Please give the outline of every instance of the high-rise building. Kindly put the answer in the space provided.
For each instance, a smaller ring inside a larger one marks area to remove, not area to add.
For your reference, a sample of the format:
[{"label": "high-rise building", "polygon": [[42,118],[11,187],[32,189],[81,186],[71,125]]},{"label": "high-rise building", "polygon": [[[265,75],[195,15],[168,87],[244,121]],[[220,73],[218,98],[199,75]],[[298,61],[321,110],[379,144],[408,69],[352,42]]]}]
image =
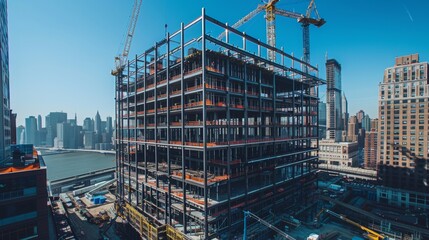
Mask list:
[{"label": "high-rise building", "polygon": [[358,126],[358,128],[361,128],[362,120],[365,116],[365,112],[362,110],[361,110],[356,113],[356,114]]},{"label": "high-rise building", "polygon": [[94,142],[95,137],[95,133],[91,131],[85,131],[84,133],[83,140],[84,148],[87,149],[94,149],[95,145],[95,140]]},{"label": "high-rise building", "polygon": [[327,119],[326,112],[327,108],[326,107],[326,103],[320,102],[319,105],[319,110],[318,108],[319,114],[319,139],[327,138],[326,137],[326,127]]},{"label": "high-rise building", "polygon": [[[162,231],[153,234],[145,229],[169,229],[171,234],[187,235],[191,238],[212,239],[231,239],[243,233],[243,208],[267,220],[274,225],[283,220],[272,215],[294,214],[299,210],[313,205],[318,156],[313,156],[312,140],[317,138],[318,95],[310,95],[312,89],[323,80],[295,69],[295,73],[305,75],[310,81],[300,81],[278,71],[273,71],[272,62],[227,42],[216,46],[204,26],[212,26],[215,22],[203,14],[194,24],[204,27],[200,34],[187,28],[178,32],[177,37],[160,41],[135,60],[139,64],[130,63],[123,69],[134,73],[128,78],[128,72],[117,75],[116,96],[116,118],[118,122],[116,145],[117,157],[117,198],[130,224],[145,238],[161,238]],[[173,57],[169,55],[174,51],[166,51],[168,42],[184,36],[188,39],[202,39],[199,49],[189,49],[188,53],[184,52],[186,42],[179,43],[180,53]],[[259,42],[239,32],[229,33],[244,40],[258,48]],[[256,238],[262,238],[263,232],[257,230],[250,233]],[[260,225],[248,222],[249,229],[259,229]],[[277,55],[283,59],[289,57],[277,50]],[[276,64],[275,69],[288,69],[280,64]],[[257,57],[258,64],[248,64]],[[340,109],[337,114],[340,119]]]},{"label": "high-rise building", "polygon": [[83,124],[83,130],[86,131],[94,131],[94,129],[93,122],[91,118],[88,117],[84,119]]},{"label": "high-rise building", "polygon": [[113,131],[112,121],[112,117],[107,117],[106,120],[106,133],[110,134],[111,135]]},{"label": "high-rise building", "polygon": [[343,91],[342,98],[342,102],[341,106],[342,112],[342,128],[347,134],[348,128],[348,120],[349,116],[348,109],[348,102],[345,94]]},{"label": "high-rise building", "polygon": [[16,126],[17,128],[16,124],[17,114],[12,112],[12,110],[10,110],[10,120],[11,136],[11,144],[17,144],[16,131]]},{"label": "high-rise building", "polygon": [[57,138],[57,124],[60,123],[67,122],[67,113],[59,112],[51,112],[46,118],[45,123],[47,132],[46,141],[46,145],[51,147],[54,146],[54,140],[56,136]]},{"label": "high-rise building", "polygon": [[378,132],[378,118],[374,118],[376,119],[371,119],[370,129],[376,129],[374,130]]},{"label": "high-rise building", "polygon": [[41,131],[42,127],[42,118],[40,114],[39,114],[37,118],[37,131]]},{"label": "high-rise building", "polygon": [[429,93],[428,62],[419,62],[419,54],[413,54],[411,55],[397,57],[394,66],[385,69],[383,82],[379,86],[379,117],[378,152],[379,156],[378,161],[378,175],[382,184],[386,186],[405,189],[413,191],[424,192],[429,193],[429,173],[428,169],[429,147],[428,133],[429,123]]},{"label": "high-rise building", "polygon": [[10,114],[10,95],[9,76],[8,33],[7,6],[7,0],[0,0],[0,53],[0,78],[1,82],[0,87],[0,100],[1,98],[0,109],[0,166],[2,162],[8,161],[11,155],[10,147],[11,141]]},{"label": "high-rise building", "polygon": [[21,125],[17,127],[16,134],[17,144],[25,144],[25,127]]},{"label": "high-rise building", "polygon": [[365,114],[363,118],[362,117],[362,121],[361,128],[367,131],[370,131],[371,129],[371,119],[368,114]]},{"label": "high-rise building", "polygon": [[100,115],[98,111],[97,112],[97,113],[94,120],[94,129],[96,134],[101,134],[102,132],[102,123]]},{"label": "high-rise building", "polygon": [[31,116],[25,119],[25,121],[26,127],[25,125],[26,132],[25,130],[26,135],[25,140],[26,138],[26,143],[29,144],[38,145],[37,140],[37,121],[35,117],[33,116]]},{"label": "high-rise building", "polygon": [[332,140],[341,141],[342,131],[342,113],[341,104],[342,100],[341,91],[341,65],[334,59],[330,59],[326,61],[327,94],[326,92],[327,124],[327,134],[326,138]]},{"label": "high-rise building", "polygon": [[73,146],[74,144],[75,139],[71,139],[72,137],[71,131],[72,132],[71,126],[69,123],[65,122],[61,123],[57,123],[57,136],[54,141],[55,142],[54,146],[57,148],[73,148],[70,146],[73,142]]},{"label": "high-rise building", "polygon": [[371,129],[371,130],[365,133],[365,137],[364,154],[364,168],[369,169],[374,169],[375,171],[377,164],[377,146],[378,148],[377,140],[377,136],[378,134],[376,129]]},{"label": "high-rise building", "polygon": [[348,127],[347,140],[349,142],[353,142],[358,141],[358,136],[357,138],[358,133],[358,129],[357,118],[356,116],[350,116],[349,119]]},{"label": "high-rise building", "polygon": [[0,190],[0,239],[49,239],[48,222],[47,189],[46,166],[42,157],[33,149],[33,145],[29,144],[23,145],[12,145],[13,166],[0,168],[0,181],[1,185]]}]

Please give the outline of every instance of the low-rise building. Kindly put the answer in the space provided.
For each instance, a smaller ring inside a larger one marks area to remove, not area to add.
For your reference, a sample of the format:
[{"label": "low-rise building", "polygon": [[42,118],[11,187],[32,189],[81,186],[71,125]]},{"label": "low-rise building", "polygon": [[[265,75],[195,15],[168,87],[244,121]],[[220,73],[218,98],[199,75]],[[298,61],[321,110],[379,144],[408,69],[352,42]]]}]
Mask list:
[{"label": "low-rise building", "polygon": [[[358,166],[358,142],[336,142],[332,140],[320,140],[319,143],[319,162],[323,164],[339,166],[344,166],[353,167]],[[312,142],[313,147],[316,147],[316,142]]]},{"label": "low-rise building", "polygon": [[31,144],[25,145],[12,145],[11,148],[14,162],[0,168],[0,239],[49,239],[48,230],[47,184],[46,175],[46,167],[42,157],[33,148]]}]

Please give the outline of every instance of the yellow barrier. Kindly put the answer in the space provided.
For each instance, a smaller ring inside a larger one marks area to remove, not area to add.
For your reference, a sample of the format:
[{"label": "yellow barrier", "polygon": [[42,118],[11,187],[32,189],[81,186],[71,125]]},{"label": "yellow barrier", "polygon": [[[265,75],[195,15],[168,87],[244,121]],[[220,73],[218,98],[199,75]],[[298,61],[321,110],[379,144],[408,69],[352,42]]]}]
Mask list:
[{"label": "yellow barrier", "polygon": [[167,239],[172,240],[186,240],[187,238],[179,231],[171,226],[167,224],[166,227]]}]

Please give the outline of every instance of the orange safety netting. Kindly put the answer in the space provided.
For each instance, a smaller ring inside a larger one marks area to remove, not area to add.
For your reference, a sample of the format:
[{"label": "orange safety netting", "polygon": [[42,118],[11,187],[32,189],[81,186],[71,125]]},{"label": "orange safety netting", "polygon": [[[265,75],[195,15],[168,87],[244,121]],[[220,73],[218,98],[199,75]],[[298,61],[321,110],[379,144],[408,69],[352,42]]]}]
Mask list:
[{"label": "orange safety netting", "polygon": [[0,173],[2,174],[3,173],[17,172],[31,170],[35,169],[39,169],[40,167],[41,166],[37,163],[35,163],[22,167],[11,167],[0,169]]}]

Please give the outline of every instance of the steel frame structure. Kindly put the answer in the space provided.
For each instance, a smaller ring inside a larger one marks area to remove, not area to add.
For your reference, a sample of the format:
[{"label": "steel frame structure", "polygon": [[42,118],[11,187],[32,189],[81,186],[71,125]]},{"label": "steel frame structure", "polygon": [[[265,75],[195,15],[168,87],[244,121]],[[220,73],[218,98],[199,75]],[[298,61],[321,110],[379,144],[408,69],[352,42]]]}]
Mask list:
[{"label": "steel frame structure", "polygon": [[[122,75],[116,76],[116,149],[118,189],[117,194],[119,201],[135,208],[155,227],[169,225],[188,236],[201,236],[205,239],[229,238],[242,232],[243,210],[249,210],[262,217],[269,217],[271,210],[279,215],[272,222],[279,221],[283,212],[299,205],[307,206],[312,201],[317,158],[313,153],[318,149],[311,147],[311,140],[318,140],[318,92],[310,95],[310,90],[325,81],[293,66],[296,64],[317,73],[317,68],[284,52],[243,33],[206,15],[204,9],[200,17],[171,34],[167,33],[165,38],[126,64]],[[221,41],[211,36],[207,30],[208,25],[222,32],[226,31],[226,42]],[[262,56],[264,47],[278,56],[276,62],[268,60],[268,56]],[[241,46],[235,46],[236,42],[229,41],[230,37],[238,38]],[[257,53],[247,49],[252,44]],[[130,218],[131,224],[141,232],[143,227],[134,226]],[[147,239],[148,233],[139,232]],[[285,63],[290,60],[290,67]]]}]

